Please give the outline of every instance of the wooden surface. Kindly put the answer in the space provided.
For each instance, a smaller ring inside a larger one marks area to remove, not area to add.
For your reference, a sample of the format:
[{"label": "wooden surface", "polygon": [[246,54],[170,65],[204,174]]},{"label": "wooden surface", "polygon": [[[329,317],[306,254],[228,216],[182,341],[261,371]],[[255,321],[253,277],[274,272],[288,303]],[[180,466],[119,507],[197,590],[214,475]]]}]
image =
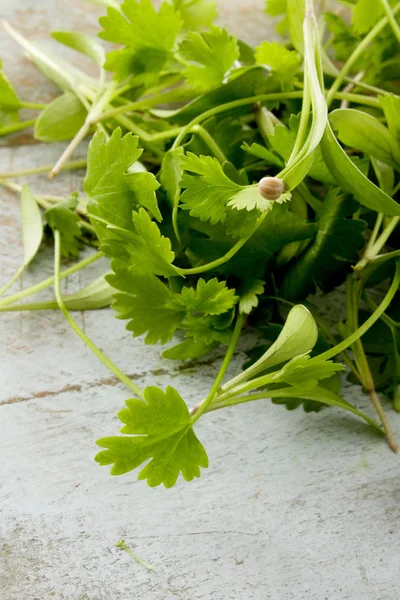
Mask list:
[{"label": "wooden surface", "polygon": [[[128,395],[78,339],[58,312],[1,315],[0,361],[0,600],[178,600],[398,600],[400,498],[399,460],[378,437],[356,419],[333,409],[309,416],[298,410],[290,413],[265,401],[225,411],[201,419],[197,431],[209,454],[210,466],[200,480],[171,489],[150,489],[131,474],[116,479],[94,463],[95,439],[117,431],[116,413]],[[109,310],[78,314],[78,321],[108,355],[141,385],[173,383],[190,404],[202,397],[218,371],[218,355],[208,366],[178,365],[159,358],[159,348],[144,346],[141,339],[133,340]],[[46,43],[50,29],[96,30],[96,16],[103,12],[78,0],[0,0],[0,14],[24,33]],[[8,281],[22,257],[18,200],[14,195],[0,191],[0,285]],[[1,33],[0,52],[8,72],[25,100],[44,101],[57,92],[23,57],[19,48]],[[38,146],[26,134],[14,136],[9,145],[0,147],[0,171],[51,163],[64,146]],[[254,44],[269,30],[261,11],[262,2],[223,3],[221,20]],[[29,179],[34,191],[65,193],[80,187],[81,173],[61,177],[51,184],[44,176]],[[52,246],[45,248],[19,284],[22,289],[52,272]],[[73,291],[108,267],[104,261],[69,279],[63,289]],[[151,573],[114,545],[120,538],[158,570]],[[349,388],[347,398],[369,409],[358,388]],[[400,439],[400,417],[388,413]],[[239,369],[243,358],[238,356],[231,370]]]}]

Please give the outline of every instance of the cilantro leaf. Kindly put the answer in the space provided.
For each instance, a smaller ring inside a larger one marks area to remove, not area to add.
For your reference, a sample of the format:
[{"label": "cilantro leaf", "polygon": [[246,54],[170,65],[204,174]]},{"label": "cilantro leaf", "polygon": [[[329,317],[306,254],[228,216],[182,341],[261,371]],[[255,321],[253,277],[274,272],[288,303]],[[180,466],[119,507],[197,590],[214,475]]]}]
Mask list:
[{"label": "cilantro leaf", "polygon": [[213,278],[207,282],[203,279],[199,279],[195,288],[185,287],[182,290],[180,296],[175,295],[176,302],[188,311],[202,312],[211,315],[218,315],[227,311],[232,308],[238,299],[235,294],[234,290],[227,288],[225,282],[219,282],[217,278]]},{"label": "cilantro leaf", "polygon": [[329,192],[322,206],[317,224],[318,229],[314,242],[287,272],[283,284],[283,291],[286,298],[293,300],[298,300],[304,298],[309,294],[315,292],[317,286],[324,291],[331,289],[342,282],[350,264],[358,260],[358,252],[365,244],[363,233],[366,227],[366,222],[362,220],[355,220],[347,218],[355,208],[346,196],[340,195],[340,191],[336,188]]},{"label": "cilantro leaf", "polygon": [[201,93],[217,87],[222,83],[227,73],[232,67],[239,56],[239,50],[237,42],[235,38],[229,35],[226,29],[213,26],[205,33],[189,32],[180,45],[177,56],[178,60],[182,58],[186,66],[183,72],[188,84],[196,90]]},{"label": "cilantro leaf", "polygon": [[347,60],[348,56],[351,55],[359,43],[360,39],[358,35],[356,35],[354,31],[340,16],[330,12],[324,13],[324,16],[328,30],[332,35],[332,41],[331,41],[335,57],[338,60],[343,61]]},{"label": "cilantro leaf", "polygon": [[255,53],[256,63],[270,68],[272,72],[276,75],[280,82],[283,90],[288,90],[293,87],[293,83],[297,76],[300,70],[300,55],[295,51],[289,50],[277,42],[270,42],[264,41],[261,45],[256,48]]},{"label": "cilantro leaf", "polygon": [[183,20],[184,26],[185,29],[191,31],[197,31],[211,26],[214,20],[217,18],[218,14],[217,2],[214,0],[173,0],[173,5],[179,12]]},{"label": "cilantro leaf", "polygon": [[312,361],[309,365],[310,354],[304,354],[292,358],[279,372],[275,381],[278,382],[282,381],[293,386],[301,385],[306,387],[307,391],[317,386],[321,380],[328,379],[335,375],[338,371],[342,371],[346,368],[341,364],[323,360],[319,362]]},{"label": "cilantro leaf", "polygon": [[19,120],[19,116],[20,102],[16,92],[2,69],[2,62],[0,59],[0,125],[8,125]]},{"label": "cilantro leaf", "polygon": [[[234,290],[227,288],[225,282],[220,282],[215,278],[207,282],[200,278],[195,288],[183,287],[180,293],[173,292],[155,276],[149,273],[139,275],[126,267],[126,263],[114,260],[111,265],[114,273],[107,276],[107,280],[112,287],[122,291],[114,296],[113,307],[119,319],[130,320],[126,328],[136,336],[147,333],[145,342],[151,344],[159,342],[164,343],[171,339],[177,329],[183,329],[191,336],[202,342],[206,339],[208,344],[215,340],[226,341],[230,334],[214,334],[214,325],[226,329],[231,323],[230,312],[227,326],[213,317],[229,312],[237,301]],[[200,314],[204,315],[203,319]]]},{"label": "cilantro leaf", "polygon": [[144,390],[145,402],[137,399],[126,400],[127,408],[123,409],[118,415],[124,425],[121,431],[131,437],[119,436],[100,439],[97,444],[106,449],[97,454],[96,461],[101,465],[113,465],[111,474],[120,475],[135,469],[147,460],[151,459],[138,475],[139,480],[146,479],[150,488],[163,484],[168,489],[175,484],[181,472],[186,482],[200,476],[200,467],[207,468],[208,458],[205,450],[193,431],[190,415],[185,402],[174,388],[168,386],[165,391],[152,385]]},{"label": "cilantro leaf", "polygon": [[9,80],[2,69],[2,61],[0,61],[0,109],[4,110],[17,111],[20,107],[20,102],[16,92]]},{"label": "cilantro leaf", "polygon": [[266,0],[265,12],[270,15],[273,16],[279,16],[286,13],[287,7],[287,0]]},{"label": "cilantro leaf", "polygon": [[159,186],[155,178],[151,173],[143,172],[128,173],[128,168],[140,158],[142,151],[138,146],[139,138],[129,133],[122,137],[121,129],[117,127],[108,141],[102,132],[96,134],[89,145],[87,174],[84,183],[85,192],[93,200],[89,204],[88,211],[93,219],[99,218],[108,223],[129,230],[133,230],[132,210],[140,206],[147,208],[156,219],[161,220],[161,216],[157,205],[155,191]]},{"label": "cilantro leaf", "polygon": [[108,257],[126,261],[127,267],[134,269],[136,273],[141,274],[152,273],[166,277],[175,276],[180,273],[173,264],[175,255],[171,248],[171,243],[170,239],[162,235],[159,229],[144,209],[140,209],[139,213],[133,212],[133,221],[135,232],[116,228],[111,225],[104,231],[99,230],[99,238],[101,242],[101,248]]},{"label": "cilantro leaf", "polygon": [[[173,299],[173,293],[155,276],[151,274],[141,275],[133,274],[129,269],[117,268],[116,274],[107,275],[107,280],[111,286],[117,289],[125,290],[114,295],[113,308],[116,312],[119,319],[130,320],[126,328],[136,336],[146,333],[145,341],[147,344],[164,343],[171,339],[175,332],[180,326],[185,315],[185,311],[180,307],[175,305]],[[111,267],[116,268],[113,262]]]},{"label": "cilantro leaf", "polygon": [[258,306],[258,296],[263,294],[264,290],[264,281],[257,279],[246,279],[237,293],[239,293],[239,312],[242,314],[250,314],[252,310]]},{"label": "cilantro leaf", "polygon": [[199,315],[188,314],[182,323],[182,327],[185,331],[185,337],[193,338],[196,344],[203,344],[210,345],[214,342],[219,342],[225,344],[229,343],[231,336],[231,331],[229,327],[235,314],[231,311],[226,314],[219,316],[205,315],[197,316]]},{"label": "cilantro leaf", "polygon": [[368,32],[384,14],[384,10],[381,1],[377,2],[374,0],[359,0],[353,10],[352,19],[352,24],[356,33],[360,34],[364,34]]},{"label": "cilantro leaf", "polygon": [[263,199],[258,191],[257,186],[246,186],[240,185],[230,179],[224,172],[223,168],[216,158],[208,156],[198,156],[189,152],[182,160],[182,165],[185,170],[197,174],[192,176],[185,172],[181,180],[181,186],[186,189],[181,196],[182,208],[190,211],[190,215],[199,218],[203,221],[209,221],[213,224],[225,221],[227,213],[227,204],[232,205],[239,210],[245,209],[249,211],[256,208],[262,211],[272,208],[272,203]]},{"label": "cilantro leaf", "polygon": [[152,74],[158,74],[164,66],[168,59],[182,25],[180,15],[169,2],[163,2],[158,13],[150,0],[126,0],[121,6],[121,12],[113,7],[108,7],[107,16],[101,17],[99,21],[104,30],[99,35],[104,40],[124,45],[124,49],[108,52],[105,68],[114,72],[118,78],[123,79],[131,74],[139,75]]},{"label": "cilantro leaf", "polygon": [[61,250],[61,254],[66,257],[78,257],[81,246],[80,238],[81,236],[81,230],[79,225],[80,219],[75,210],[78,204],[78,195],[75,193],[68,198],[60,202],[56,205],[46,210],[44,214],[46,221],[53,231],[56,230],[60,232]]}]

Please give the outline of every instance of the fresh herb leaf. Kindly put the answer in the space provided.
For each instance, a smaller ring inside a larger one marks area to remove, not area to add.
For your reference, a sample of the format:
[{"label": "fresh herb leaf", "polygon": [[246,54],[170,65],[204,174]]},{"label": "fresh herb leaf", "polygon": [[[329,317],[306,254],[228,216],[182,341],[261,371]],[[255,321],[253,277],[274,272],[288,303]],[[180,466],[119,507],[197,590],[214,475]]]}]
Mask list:
[{"label": "fresh herb leaf", "polygon": [[289,270],[285,277],[283,284],[283,291],[286,298],[292,300],[304,299],[309,293],[314,293],[317,287],[326,292],[342,282],[350,264],[355,264],[358,259],[358,251],[364,246],[365,242],[363,235],[366,225],[365,221],[348,218],[355,208],[349,200],[339,192],[337,188],[328,193],[321,210],[317,223],[317,233],[313,242],[304,253]]},{"label": "fresh herb leaf", "polygon": [[163,484],[168,489],[175,484],[180,473],[187,482],[200,475],[200,467],[208,468],[208,461],[206,451],[196,436],[191,425],[190,415],[185,403],[175,389],[168,385],[165,392],[159,388],[153,386],[146,388],[144,392],[145,402],[136,399],[126,400],[127,408],[120,411],[119,418],[124,424],[120,432],[131,436],[102,438],[96,443],[107,449],[100,452],[95,458],[100,465],[113,465],[111,474],[120,475],[135,469],[145,462],[151,459],[139,473],[138,479],[145,479],[151,488]]},{"label": "fresh herb leaf", "polygon": [[61,244],[61,254],[66,257],[78,257],[81,246],[81,230],[79,225],[80,219],[75,210],[78,204],[78,195],[75,193],[68,198],[60,202],[52,208],[47,209],[44,215],[47,222],[53,231],[57,230],[60,234]]},{"label": "fresh herb leaf", "polygon": [[211,26],[218,15],[217,1],[213,0],[172,0],[174,8],[180,13],[183,20],[184,28],[190,31],[198,31]]},{"label": "fresh herb leaf", "polygon": [[295,81],[300,70],[300,58],[297,52],[289,50],[277,42],[264,42],[254,50],[257,64],[268,67],[276,76],[281,84],[282,90],[288,90],[292,89],[294,80]]},{"label": "fresh herb leaf", "polygon": [[239,55],[239,51],[236,39],[228,34],[226,29],[213,26],[205,33],[189,32],[180,45],[177,57],[183,59],[185,66],[183,73],[186,78],[188,84],[200,93],[208,91],[217,87],[222,83],[227,73],[233,66]]}]

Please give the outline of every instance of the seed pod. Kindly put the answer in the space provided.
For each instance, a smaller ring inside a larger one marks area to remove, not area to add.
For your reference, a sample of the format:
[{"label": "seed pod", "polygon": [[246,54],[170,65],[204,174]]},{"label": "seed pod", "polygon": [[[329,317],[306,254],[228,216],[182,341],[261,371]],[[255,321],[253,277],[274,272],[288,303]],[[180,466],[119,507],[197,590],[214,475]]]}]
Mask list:
[{"label": "seed pod", "polygon": [[259,181],[258,185],[258,189],[261,196],[265,199],[270,201],[274,201],[278,199],[285,191],[285,185],[283,181],[277,177],[264,177]]}]

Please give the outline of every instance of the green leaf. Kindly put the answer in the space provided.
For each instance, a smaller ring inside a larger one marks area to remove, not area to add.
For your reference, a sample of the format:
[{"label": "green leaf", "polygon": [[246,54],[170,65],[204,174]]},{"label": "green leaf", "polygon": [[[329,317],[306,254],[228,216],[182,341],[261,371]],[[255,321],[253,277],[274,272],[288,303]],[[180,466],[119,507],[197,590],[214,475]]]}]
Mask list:
[{"label": "green leaf", "polygon": [[358,252],[365,244],[363,233],[367,224],[361,220],[354,220],[347,218],[355,208],[348,201],[345,196],[339,196],[339,190],[335,189],[329,192],[322,206],[317,224],[318,228],[314,241],[289,270],[286,275],[283,282],[283,291],[285,298],[296,301],[306,298],[308,294],[315,292],[317,286],[326,291],[341,283],[351,263],[356,263],[358,259]]},{"label": "green leaf", "polygon": [[390,133],[395,137],[398,142],[400,142],[400,97],[393,94],[387,94],[385,95],[378,96],[379,101],[384,112],[385,117]]},{"label": "green leaf", "polygon": [[328,124],[321,142],[321,148],[324,160],[331,174],[335,179],[340,187],[345,191],[352,194],[362,205],[378,212],[382,212],[387,215],[400,216],[400,205],[396,203],[393,199],[376,186],[365,176],[361,172],[350,159],[341,147]]},{"label": "green leaf", "polygon": [[[303,354],[294,357],[282,368],[274,379],[274,383],[283,382],[293,386],[299,385],[304,386],[304,390],[310,390],[316,387],[321,380],[328,379],[335,375],[335,373],[345,370],[344,365],[328,361],[323,360],[319,363],[314,361],[309,365],[310,358],[309,354]],[[290,396],[290,388],[289,393]]]},{"label": "green leaf", "polygon": [[287,7],[287,0],[266,0],[265,12],[269,15],[274,16],[279,16],[286,13]]},{"label": "green leaf", "polygon": [[384,14],[384,10],[380,1],[372,0],[359,0],[354,8],[352,18],[352,24],[355,31],[359,34],[365,34],[371,29]]},{"label": "green leaf", "polygon": [[113,71],[118,78],[122,79],[131,74],[138,75],[152,73],[159,73],[166,63],[182,25],[180,15],[169,2],[163,2],[158,13],[150,0],[126,0],[121,6],[122,12],[112,7],[108,8],[107,15],[99,20],[103,30],[99,35],[102,39],[126,46],[126,48],[108,53],[105,68]]},{"label": "green leaf", "polygon": [[[234,290],[228,289],[225,282],[219,282],[214,278],[206,283],[202,278],[198,280],[196,288],[183,287],[180,293],[173,292],[155,276],[150,274],[137,275],[132,269],[128,269],[126,263],[121,264],[117,261],[112,261],[112,267],[116,274],[107,275],[107,281],[115,288],[124,292],[116,294],[113,307],[118,314],[118,318],[131,320],[126,327],[137,336],[147,332],[146,343],[168,342],[178,328],[190,331],[189,335],[207,338],[207,345],[215,339],[221,339],[222,334],[217,334],[209,341],[210,330],[218,329],[218,323],[213,316],[228,313],[237,301]],[[206,319],[201,319],[200,314],[207,315]],[[226,341],[226,333],[222,337]],[[207,335],[203,332],[207,328]],[[197,331],[201,329],[201,336]]]},{"label": "green leaf", "polygon": [[303,25],[305,17],[305,1],[293,0],[286,0],[287,7],[286,12],[287,12],[289,32],[292,43],[295,49],[303,55],[304,53],[304,46]]},{"label": "green leaf", "polygon": [[34,137],[38,140],[44,142],[51,142],[68,140],[73,138],[83,125],[87,116],[87,111],[76,95],[71,92],[67,92],[60,96],[50,103],[40,114],[35,124],[34,133]]},{"label": "green leaf", "polygon": [[[73,311],[93,310],[105,308],[110,306],[112,302],[113,296],[116,290],[111,287],[106,281],[104,276],[100,276],[88,285],[73,293],[69,294],[63,296],[63,302],[68,310]],[[7,306],[8,310],[28,311],[37,310],[59,310],[59,306],[56,300],[46,302],[26,303],[17,305]]]},{"label": "green leaf", "polygon": [[262,280],[254,279],[249,279],[244,281],[244,282],[238,291],[239,297],[239,312],[242,314],[250,314],[254,308],[258,307],[258,296],[263,294],[264,290],[264,283]]},{"label": "green leaf", "polygon": [[209,221],[213,224],[226,220],[227,204],[232,205],[239,210],[243,209],[250,210],[254,208],[264,211],[272,208],[273,203],[263,199],[258,191],[257,187],[239,185],[233,181],[225,174],[221,165],[216,158],[208,156],[198,156],[190,152],[182,160],[183,169],[197,175],[184,174],[181,180],[181,185],[185,190],[181,197],[182,208],[189,211],[192,216],[197,217],[204,221]]},{"label": "green leaf", "polygon": [[[245,144],[241,147],[244,151],[258,158],[267,162],[267,164],[275,166],[281,169],[284,165],[283,161],[276,155],[271,151],[257,143],[254,143],[249,146]],[[284,130],[284,127],[280,127],[280,129]]]},{"label": "green leaf", "polygon": [[275,341],[268,349],[254,364],[244,371],[240,377],[247,380],[272,367],[282,363],[285,363],[295,357],[310,352],[315,345],[318,339],[318,329],[313,317],[307,308],[302,305],[296,305],[290,310],[283,328]]},{"label": "green leaf", "polygon": [[0,60],[0,109],[3,110],[13,112],[17,112],[20,107],[20,102],[16,92],[13,87],[9,80],[2,69],[2,63]]},{"label": "green leaf", "polygon": [[376,118],[362,111],[353,109],[337,109],[330,113],[329,118],[333,130],[337,132],[337,136],[340,141],[346,145],[361,151],[380,161],[398,169],[400,165],[400,146],[396,139],[385,126],[380,123]]},{"label": "green leaf", "polygon": [[181,360],[198,358],[208,353],[219,345],[216,342],[209,344],[196,342],[193,338],[189,338],[178,344],[162,352],[162,357],[172,360]]},{"label": "green leaf", "polygon": [[170,149],[170,150],[164,154],[159,178],[162,186],[166,193],[169,203],[173,207],[180,192],[180,186],[179,184],[182,176],[183,170],[181,163],[184,152],[183,147]]},{"label": "green leaf", "polygon": [[24,184],[21,193],[21,210],[22,232],[24,255],[23,265],[26,267],[33,259],[36,255],[41,243],[43,235],[43,225],[40,210],[36,200],[28,185]]},{"label": "green leaf", "polygon": [[81,230],[79,225],[80,219],[75,210],[78,204],[78,195],[75,193],[68,198],[60,202],[52,208],[46,210],[44,214],[46,221],[53,231],[59,231],[61,244],[61,254],[66,257],[78,257],[81,245],[80,238],[81,234]]},{"label": "green leaf", "polygon": [[210,27],[218,15],[218,11],[217,2],[214,0],[172,0],[174,8],[179,12],[183,20],[184,28],[189,31],[198,31]]},{"label": "green leaf", "polygon": [[56,31],[51,34],[53,38],[62,44],[67,46],[91,58],[99,67],[103,66],[105,58],[105,53],[102,45],[95,39],[85,34],[66,31]]},{"label": "green leaf", "polygon": [[222,319],[218,316],[204,315],[200,316],[188,314],[182,323],[182,327],[185,331],[186,337],[192,337],[197,344],[203,344],[210,345],[215,342],[219,342],[228,345],[231,337],[231,331],[229,328],[234,316],[234,312],[230,311],[226,315],[222,315]]},{"label": "green leaf", "polygon": [[186,482],[200,476],[200,467],[207,468],[208,462],[206,451],[196,436],[191,425],[191,418],[186,405],[176,390],[169,386],[165,391],[153,386],[146,388],[144,392],[145,402],[135,399],[126,401],[127,408],[119,412],[119,418],[125,424],[121,431],[131,437],[109,437],[98,440],[98,445],[105,448],[95,458],[100,465],[113,465],[111,474],[120,475],[135,469],[145,462],[151,459],[139,473],[138,480],[146,479],[150,488],[162,484],[169,489],[175,484],[181,472]]},{"label": "green leaf", "polygon": [[331,43],[334,51],[334,55],[337,60],[345,62],[352,53],[360,42],[360,38],[354,33],[354,31],[340,16],[330,12],[324,13],[324,16],[328,30],[332,35]]},{"label": "green leaf", "polygon": [[183,72],[188,84],[196,90],[201,93],[208,91],[217,87],[222,83],[227,73],[233,66],[235,62],[239,57],[239,50],[237,42],[235,38],[229,35],[228,30],[213,26],[205,33],[189,32],[181,43],[179,47],[177,58],[183,60],[186,67]]},{"label": "green leaf", "polygon": [[225,282],[219,282],[215,277],[207,282],[203,279],[199,279],[195,288],[187,287],[183,288],[180,295],[175,294],[175,302],[187,311],[205,313],[211,315],[218,315],[224,313],[233,307],[239,298],[235,295],[235,291],[227,288]]},{"label": "green leaf", "polygon": [[[162,343],[169,341],[180,326],[185,315],[184,308],[175,305],[173,293],[158,278],[151,274],[137,275],[128,269],[116,268],[116,274],[106,276],[108,282],[113,288],[125,290],[121,293],[115,294],[112,306],[117,314],[117,318],[129,321],[127,328],[135,337],[146,333],[145,343],[149,344]],[[114,261],[111,266],[115,268]]]},{"label": "green leaf", "polygon": [[159,186],[152,173],[142,172],[129,173],[128,169],[140,158],[142,151],[138,146],[139,138],[129,133],[122,137],[121,128],[116,128],[110,139],[106,141],[106,136],[101,132],[96,134],[89,145],[87,173],[84,184],[85,192],[94,200],[89,205],[88,210],[91,217],[100,219],[111,225],[117,226],[127,230],[133,230],[132,210],[141,206],[147,208],[156,219],[161,220],[156,198],[155,191]]},{"label": "green leaf", "polygon": [[180,273],[172,264],[175,257],[174,253],[171,249],[171,239],[162,236],[159,229],[144,209],[140,209],[138,213],[133,212],[133,221],[135,232],[124,230],[109,224],[108,229],[99,231],[99,236],[101,243],[101,248],[106,256],[124,261],[127,267],[134,269],[135,273],[142,275],[152,273],[166,277],[176,276]]},{"label": "green leaf", "polygon": [[283,90],[287,90],[292,89],[294,80],[295,80],[300,70],[300,58],[297,52],[289,50],[277,42],[264,42],[254,50],[257,64],[269,67],[279,80]]}]

